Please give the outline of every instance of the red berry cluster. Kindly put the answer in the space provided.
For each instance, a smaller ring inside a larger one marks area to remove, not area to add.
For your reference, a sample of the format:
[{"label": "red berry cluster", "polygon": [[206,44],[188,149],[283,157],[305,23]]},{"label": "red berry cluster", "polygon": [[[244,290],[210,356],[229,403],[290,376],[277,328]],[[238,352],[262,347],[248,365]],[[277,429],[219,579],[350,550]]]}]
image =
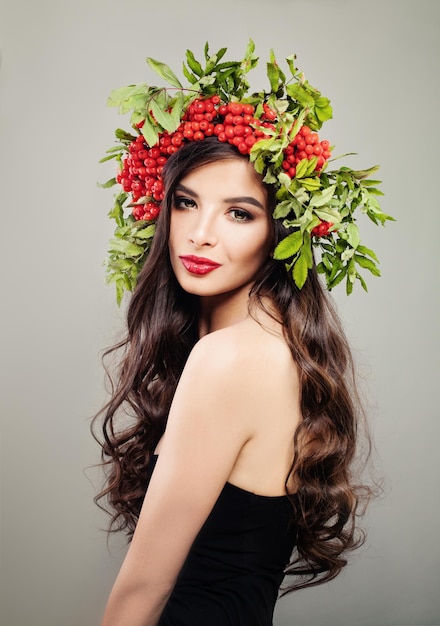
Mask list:
[{"label": "red berry cluster", "polygon": [[[134,217],[138,220],[152,220],[156,218],[160,209],[159,204],[163,197],[163,184],[161,173],[168,156],[179,148],[173,145],[171,137],[164,134],[156,147],[148,148],[143,135],[139,135],[128,147],[129,152],[123,162],[122,170],[117,174],[116,179],[122,186],[125,192],[131,193],[134,205],[132,211]],[[142,203],[143,198],[147,200]]]},{"label": "red berry cluster", "polygon": [[319,224],[312,229],[311,234],[318,237],[324,237],[328,235],[333,224],[332,222],[325,221],[321,221]]},{"label": "red berry cluster", "polygon": [[[139,135],[128,147],[129,154],[124,158],[122,170],[117,174],[116,179],[127,193],[131,193],[133,201],[132,215],[138,220],[154,220],[160,211],[160,203],[163,199],[164,190],[161,172],[169,156],[175,152],[183,145],[191,141],[200,141],[215,134],[220,141],[232,143],[242,154],[249,154],[251,148],[258,139],[265,136],[263,128],[271,125],[266,121],[260,121],[253,117],[254,108],[251,104],[231,103],[222,106],[219,96],[215,95],[209,98],[194,100],[183,115],[182,122],[173,134],[165,132],[161,135],[157,146],[150,148],[146,143],[143,135]],[[273,112],[267,106],[266,119]],[[142,128],[142,122],[137,128]],[[254,129],[250,124],[256,125]]]},{"label": "red berry cluster", "polygon": [[[117,175],[116,179],[127,193],[131,193],[133,202],[132,215],[138,220],[153,220],[158,216],[164,195],[164,187],[161,174],[168,157],[175,152],[183,145],[191,141],[201,141],[207,137],[215,135],[222,142],[228,142],[236,147],[241,154],[249,154],[252,147],[258,140],[268,136],[267,129],[276,130],[273,123],[278,115],[264,102],[263,113],[260,119],[254,117],[255,107],[249,103],[231,102],[223,105],[218,95],[214,95],[208,98],[194,100],[183,115],[181,124],[174,133],[161,133],[157,146],[150,148],[141,134],[128,146],[128,154],[123,161],[122,169]],[[285,159],[282,165],[287,174],[292,178],[296,175],[296,165],[304,158],[318,157],[316,171],[320,170],[331,154],[328,141],[319,141],[318,133],[314,133],[305,125],[285,150]],[[140,122],[138,129],[143,126]]]},{"label": "red berry cluster", "polygon": [[217,110],[220,103],[220,96],[214,95],[209,98],[203,99],[197,99],[193,101],[183,115],[181,124],[175,133],[182,135],[186,141],[201,141],[206,138],[213,135],[215,127],[214,121],[218,115]]},{"label": "red berry cluster", "polygon": [[[182,123],[175,133],[182,133],[183,137],[190,141],[200,141],[209,136],[215,135],[222,142],[227,142],[236,146],[240,153],[249,154],[251,148],[258,139],[265,136],[264,127],[274,127],[266,121],[262,121],[254,117],[255,109],[251,104],[236,102],[221,105],[219,96],[215,95],[206,99],[197,99],[193,101],[184,115]],[[266,109],[276,116],[268,107]]]},{"label": "red berry cluster", "polygon": [[294,178],[296,174],[296,167],[301,160],[305,159],[310,159],[317,155],[317,164],[315,170],[319,171],[331,155],[330,146],[327,140],[320,141],[317,133],[312,132],[310,128],[303,125],[293,140],[285,150],[285,159],[282,164],[283,168],[290,177]]},{"label": "red berry cluster", "polygon": [[236,147],[241,154],[249,154],[252,147],[258,140],[266,136],[263,128],[274,127],[269,122],[258,119],[254,117],[255,109],[251,104],[247,104],[236,102],[233,102],[219,106],[218,112],[221,120],[215,126],[214,133],[221,142],[228,142]]}]

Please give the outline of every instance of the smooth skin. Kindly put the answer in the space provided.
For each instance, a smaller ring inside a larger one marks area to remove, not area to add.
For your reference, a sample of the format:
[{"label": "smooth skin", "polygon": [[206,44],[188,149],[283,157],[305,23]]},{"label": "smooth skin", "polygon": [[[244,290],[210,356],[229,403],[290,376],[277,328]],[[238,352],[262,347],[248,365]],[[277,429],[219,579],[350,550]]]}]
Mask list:
[{"label": "smooth skin", "polygon": [[[172,211],[169,244],[171,263],[178,281],[185,290],[200,297],[200,339],[189,356],[174,396],[165,433],[157,448],[159,457],[147,492],[133,539],[108,601],[102,626],[156,626],[194,539],[208,516],[226,482],[260,495],[277,496],[285,493],[285,480],[293,456],[293,436],[300,418],[300,390],[297,370],[279,324],[261,309],[249,311],[249,293],[255,274],[269,253],[270,224],[265,190],[250,163],[241,159],[231,159],[202,166],[184,178],[176,192]],[[214,270],[202,276],[187,271],[180,258],[188,255],[204,257],[220,265]],[[288,490],[296,490],[293,481]]]}]

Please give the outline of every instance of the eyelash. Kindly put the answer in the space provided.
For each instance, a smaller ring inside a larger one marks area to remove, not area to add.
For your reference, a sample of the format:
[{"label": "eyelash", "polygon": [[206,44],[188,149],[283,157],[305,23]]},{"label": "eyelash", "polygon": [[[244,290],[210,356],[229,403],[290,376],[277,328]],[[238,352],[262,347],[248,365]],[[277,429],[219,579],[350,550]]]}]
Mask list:
[{"label": "eyelash", "polygon": [[[244,209],[234,208],[228,212],[234,222],[249,222],[254,219],[253,215]],[[186,197],[180,196],[174,197],[174,208],[178,210],[185,210],[192,209],[196,207],[196,203],[193,199]]]},{"label": "eyelash", "polygon": [[254,219],[252,215],[247,211],[243,209],[233,209],[228,213],[233,214],[240,214],[241,217],[232,217],[233,220],[237,222],[248,222],[253,220]]},{"label": "eyelash", "polygon": [[180,209],[182,210],[187,209],[194,208],[196,205],[195,201],[190,198],[186,197],[175,197],[174,200],[174,206],[176,209]]}]

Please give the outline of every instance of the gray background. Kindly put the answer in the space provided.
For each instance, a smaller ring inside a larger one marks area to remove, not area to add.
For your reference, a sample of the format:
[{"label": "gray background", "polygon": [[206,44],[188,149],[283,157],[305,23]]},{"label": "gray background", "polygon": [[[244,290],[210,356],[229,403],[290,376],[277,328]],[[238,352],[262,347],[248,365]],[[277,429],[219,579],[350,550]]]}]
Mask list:
[{"label": "gray background", "polygon": [[230,58],[240,58],[251,35],[263,62],[251,77],[255,88],[266,85],[264,61],[273,46],[279,59],[295,51],[308,78],[333,100],[335,118],[321,135],[336,145],[335,154],[356,151],[361,155],[346,162],[354,167],[380,163],[386,194],[382,206],[399,220],[383,229],[364,226],[364,241],[379,253],[384,278],[369,280],[369,294],[358,291],[349,298],[335,294],[355,352],[377,445],[376,467],[385,479],[385,495],[374,503],[366,520],[369,540],[336,582],[284,598],[276,610],[276,626],[375,626],[440,624],[439,575],[439,430],[438,393],[439,355],[437,245],[438,219],[440,2],[436,0],[224,0],[215,3],[135,0],[3,0],[0,4],[1,66],[0,70],[1,192],[1,415],[1,513],[1,626],[96,626],[124,551],[123,541],[112,541],[110,552],[101,528],[107,520],[92,502],[100,473],[84,469],[98,460],[98,450],[89,433],[89,417],[102,405],[105,395],[99,352],[116,338],[123,316],[115,305],[113,289],[104,285],[103,261],[112,227],[106,216],[112,193],[95,186],[113,175],[113,166],[96,163],[112,144],[114,127],[128,123],[104,105],[111,88],[155,78],[144,63],[146,55],[165,61],[178,71],[187,46],[199,55],[207,38],[213,51],[228,45]]}]

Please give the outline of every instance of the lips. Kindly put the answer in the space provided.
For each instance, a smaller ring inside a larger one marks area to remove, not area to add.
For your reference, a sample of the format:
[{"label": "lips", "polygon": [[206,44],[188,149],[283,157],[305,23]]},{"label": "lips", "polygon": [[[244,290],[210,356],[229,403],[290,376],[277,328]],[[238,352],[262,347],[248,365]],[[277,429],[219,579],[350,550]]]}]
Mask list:
[{"label": "lips", "polygon": [[193,274],[198,275],[203,275],[207,274],[222,266],[221,265],[209,259],[192,255],[182,256],[179,257],[183,265],[187,271]]}]

